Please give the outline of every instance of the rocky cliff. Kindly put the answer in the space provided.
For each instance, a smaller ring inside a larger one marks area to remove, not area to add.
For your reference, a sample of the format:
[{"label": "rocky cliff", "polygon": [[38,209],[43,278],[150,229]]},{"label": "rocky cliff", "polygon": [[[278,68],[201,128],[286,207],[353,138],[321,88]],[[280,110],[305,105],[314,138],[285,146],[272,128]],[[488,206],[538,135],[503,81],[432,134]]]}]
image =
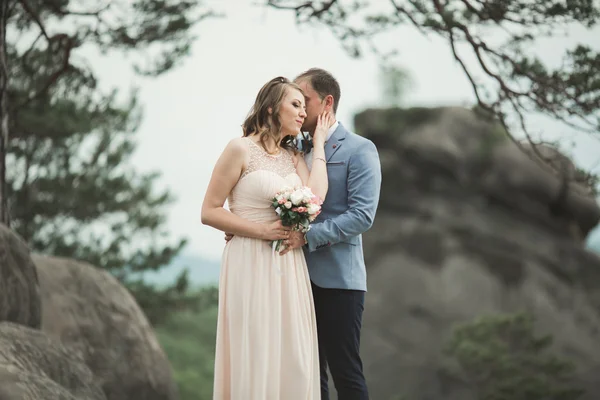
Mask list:
[{"label": "rocky cliff", "polygon": [[176,400],[178,396],[170,365],[148,321],[131,295],[113,276],[88,264],[60,258],[32,255],[23,241],[4,226],[0,224],[0,400],[130,400],[134,399],[155,400]]},{"label": "rocky cliff", "polygon": [[[521,149],[504,134],[497,124],[463,108],[441,108],[437,109],[368,110],[356,116],[356,131],[371,139],[380,151],[383,179],[380,206],[373,228],[365,236],[369,291],[365,308],[362,349],[372,398],[379,400],[471,400],[473,395],[464,384],[450,377],[445,369],[441,350],[454,325],[481,315],[525,310],[535,314],[539,331],[554,335],[556,352],[577,363],[581,384],[587,391],[584,399],[600,399],[600,385],[594,381],[600,371],[600,258],[583,248],[583,240],[600,219],[600,208],[587,186],[572,181],[576,178],[575,168],[564,156],[545,162],[538,162],[543,155],[560,155],[552,149]],[[570,179],[562,179],[563,171]]]}]

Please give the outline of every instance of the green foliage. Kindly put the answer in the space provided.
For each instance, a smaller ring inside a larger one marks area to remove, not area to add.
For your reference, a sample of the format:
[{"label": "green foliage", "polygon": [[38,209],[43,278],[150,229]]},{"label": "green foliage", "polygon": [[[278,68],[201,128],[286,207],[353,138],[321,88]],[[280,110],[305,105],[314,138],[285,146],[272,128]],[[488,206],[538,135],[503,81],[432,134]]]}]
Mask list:
[{"label": "green foliage", "polygon": [[106,2],[62,0],[37,0],[25,2],[10,0],[11,13],[6,25],[11,33],[5,46],[10,79],[8,85],[10,134],[7,149],[7,181],[11,227],[24,238],[33,251],[84,260],[109,271],[130,289],[153,323],[159,323],[174,309],[179,310],[195,303],[187,292],[187,272],[183,272],[171,286],[158,289],[141,282],[140,272],[157,270],[169,264],[185,245],[187,240],[170,238],[165,228],[166,208],[174,199],[167,190],[156,190],[159,174],[154,172],[138,173],[130,163],[136,146],[134,136],[142,116],[135,90],[127,100],[120,100],[117,90],[106,94],[100,90],[93,70],[79,52],[79,48],[95,46],[104,52],[119,50],[136,54],[145,50],[146,61],[144,66],[134,57],[134,69],[146,75],[157,76],[177,66],[186,54],[193,39],[190,31],[194,23],[212,14],[200,7],[201,0],[143,0]]},{"label": "green foliage", "polygon": [[[155,191],[159,173],[137,173],[129,162],[135,148],[134,135],[139,119],[139,108],[134,94],[126,105],[118,105],[114,93],[89,106],[92,101],[78,103],[76,95],[70,94],[57,101],[42,95],[14,115],[8,149],[7,166],[8,190],[13,229],[24,238],[33,251],[84,260],[109,271],[130,289],[153,323],[158,323],[171,307],[180,307],[188,302],[187,287],[187,275],[183,274],[171,287],[158,291],[143,283],[136,277],[140,272],[159,269],[169,264],[185,245],[186,239],[170,240],[164,226],[166,219],[166,207],[174,200],[168,191]],[[48,94],[65,90],[66,83],[59,81]]]},{"label": "green foliage", "polygon": [[217,289],[213,287],[208,287],[201,290],[199,296],[201,307],[197,310],[180,312],[176,313],[166,320],[156,331],[160,342],[165,350],[174,371],[174,375],[180,391],[180,400],[211,400],[212,396],[217,316]]},{"label": "green foliage", "polygon": [[[10,0],[12,11],[9,27],[15,30],[18,36],[28,36],[40,34],[33,47],[40,49],[54,61],[50,64],[44,64],[44,70],[37,73],[45,73],[49,78],[61,69],[65,72],[72,68],[71,52],[84,45],[92,45],[104,52],[119,50],[127,52],[145,50],[145,65],[138,61],[134,63],[135,70],[146,75],[155,76],[163,73],[175,67],[189,51],[194,38],[190,31],[194,24],[215,14],[201,6],[202,0],[114,0],[106,2],[91,0],[76,1],[72,0],[37,0],[25,2]],[[33,70],[40,70],[33,65]]]},{"label": "green foliage", "polygon": [[550,349],[552,342],[551,336],[537,336],[534,331],[534,318],[525,312],[516,314],[488,316],[481,317],[472,322],[457,327],[447,345],[446,353],[457,361],[464,379],[471,384],[480,400],[574,400],[580,398],[583,392],[572,384],[575,370],[573,364],[552,354]]}]

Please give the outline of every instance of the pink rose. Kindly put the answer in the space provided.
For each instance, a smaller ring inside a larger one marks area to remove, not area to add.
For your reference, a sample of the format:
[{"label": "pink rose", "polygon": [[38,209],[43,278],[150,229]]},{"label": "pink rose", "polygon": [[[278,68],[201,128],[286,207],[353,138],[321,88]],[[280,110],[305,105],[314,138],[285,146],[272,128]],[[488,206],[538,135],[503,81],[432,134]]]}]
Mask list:
[{"label": "pink rose", "polygon": [[300,207],[298,207],[297,210],[298,212],[303,213],[307,211],[307,208],[302,206]]}]

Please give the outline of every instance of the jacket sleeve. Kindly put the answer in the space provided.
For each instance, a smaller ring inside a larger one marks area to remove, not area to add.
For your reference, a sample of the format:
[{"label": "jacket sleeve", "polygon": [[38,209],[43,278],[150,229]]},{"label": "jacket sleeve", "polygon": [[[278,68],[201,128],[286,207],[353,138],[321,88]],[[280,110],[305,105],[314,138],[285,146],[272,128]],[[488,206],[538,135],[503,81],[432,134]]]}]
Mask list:
[{"label": "jacket sleeve", "polygon": [[308,250],[312,252],[319,248],[342,242],[367,231],[372,226],[379,200],[381,181],[381,167],[378,153],[374,144],[370,141],[349,158],[347,187],[348,193],[348,208],[344,213],[329,219],[313,224],[306,236]]}]

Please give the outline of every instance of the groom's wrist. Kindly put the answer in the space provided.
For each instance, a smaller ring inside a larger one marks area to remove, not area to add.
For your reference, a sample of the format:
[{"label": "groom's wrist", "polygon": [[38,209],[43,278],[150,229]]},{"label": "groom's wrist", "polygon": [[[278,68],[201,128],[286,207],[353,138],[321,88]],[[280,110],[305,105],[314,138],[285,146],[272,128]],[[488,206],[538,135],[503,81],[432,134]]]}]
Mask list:
[{"label": "groom's wrist", "polygon": [[318,231],[318,226],[322,224],[318,223],[313,223],[310,228],[308,232],[305,233],[306,243],[305,245],[307,250],[310,252],[314,251],[316,249],[315,247],[320,241]]}]

